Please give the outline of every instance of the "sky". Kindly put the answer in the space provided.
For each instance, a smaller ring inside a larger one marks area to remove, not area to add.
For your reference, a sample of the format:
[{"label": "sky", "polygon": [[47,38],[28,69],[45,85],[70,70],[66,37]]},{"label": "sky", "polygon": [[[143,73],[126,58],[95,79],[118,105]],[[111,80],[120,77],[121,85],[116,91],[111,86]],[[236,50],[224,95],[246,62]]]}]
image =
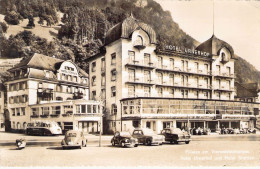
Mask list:
[{"label": "sky", "polygon": [[[231,45],[237,55],[243,58],[253,65],[257,69],[260,71],[260,0],[214,0],[214,34],[220,39],[225,41]],[[213,0],[155,0],[160,3],[164,10],[170,11],[172,16],[173,20],[179,24],[180,28],[200,42],[204,42],[212,36],[213,32]]]}]

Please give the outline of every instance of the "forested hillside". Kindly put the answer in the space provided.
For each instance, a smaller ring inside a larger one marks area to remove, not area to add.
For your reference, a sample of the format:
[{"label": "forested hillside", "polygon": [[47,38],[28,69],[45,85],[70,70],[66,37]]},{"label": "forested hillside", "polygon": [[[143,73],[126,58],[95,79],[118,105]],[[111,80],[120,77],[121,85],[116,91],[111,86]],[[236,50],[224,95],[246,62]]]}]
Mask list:
[{"label": "forested hillside", "polygon": [[[158,47],[161,48],[166,45],[173,45],[184,46],[188,48],[195,48],[199,43],[180,28],[177,23],[173,21],[169,11],[164,11],[160,5],[153,0],[0,0],[1,9],[0,13],[4,16],[4,20],[1,24],[1,57],[8,58],[22,57],[24,58],[29,56],[35,52],[64,59],[72,59],[82,68],[86,70],[88,65],[81,61],[98,52],[99,48],[103,45],[107,30],[119,22],[123,21],[131,12],[138,19],[152,26],[157,34],[157,38],[159,43]],[[238,82],[251,82],[259,79],[260,73],[244,60],[239,58],[236,64],[235,69],[237,76]],[[38,26],[48,29],[47,28],[53,27],[58,30],[57,34],[50,32],[50,35],[54,37],[52,41],[46,40],[45,36],[37,36],[31,32]],[[18,25],[24,20],[28,20],[28,24],[24,27],[24,31],[8,37],[2,35],[8,32],[9,25]],[[62,14],[62,18],[57,14]]]}]

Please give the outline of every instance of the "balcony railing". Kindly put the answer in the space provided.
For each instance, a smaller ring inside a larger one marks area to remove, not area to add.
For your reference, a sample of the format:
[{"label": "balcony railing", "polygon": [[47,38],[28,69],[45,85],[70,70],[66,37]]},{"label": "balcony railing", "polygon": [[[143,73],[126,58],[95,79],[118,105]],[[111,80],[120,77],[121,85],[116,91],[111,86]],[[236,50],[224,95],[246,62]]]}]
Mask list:
[{"label": "balcony railing", "polygon": [[227,72],[220,72],[217,71],[213,72],[213,75],[217,77],[222,77],[231,78],[235,78],[236,77],[235,74],[234,74]]},{"label": "balcony railing", "polygon": [[59,114],[51,114],[50,117],[59,117],[61,115]]},{"label": "balcony railing", "polygon": [[146,78],[129,78],[126,82],[126,83],[130,83],[143,84],[152,84],[150,85],[154,84],[154,81],[152,79]]},{"label": "balcony railing", "polygon": [[143,67],[150,68],[155,68],[154,63],[145,61],[143,60],[137,61],[139,60],[128,59],[128,63],[127,61],[126,65],[129,66]]},{"label": "balcony railing", "polygon": [[157,69],[158,70],[162,70],[170,72],[174,72],[186,74],[202,75],[211,76],[212,74],[212,72],[210,71],[205,71],[201,70],[197,71],[193,71],[192,69],[182,69],[178,67],[170,67],[163,65],[162,66],[158,66]]}]

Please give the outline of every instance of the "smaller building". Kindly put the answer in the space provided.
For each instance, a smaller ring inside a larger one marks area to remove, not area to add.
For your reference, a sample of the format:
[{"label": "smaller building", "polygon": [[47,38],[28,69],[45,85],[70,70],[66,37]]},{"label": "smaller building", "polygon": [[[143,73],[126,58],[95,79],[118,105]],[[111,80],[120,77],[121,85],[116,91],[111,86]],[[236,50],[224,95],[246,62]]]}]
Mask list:
[{"label": "smaller building", "polygon": [[260,87],[259,83],[246,83],[242,84],[237,82],[235,83],[236,87],[236,90],[237,94],[235,98],[236,100],[244,102],[253,102],[260,103]]}]

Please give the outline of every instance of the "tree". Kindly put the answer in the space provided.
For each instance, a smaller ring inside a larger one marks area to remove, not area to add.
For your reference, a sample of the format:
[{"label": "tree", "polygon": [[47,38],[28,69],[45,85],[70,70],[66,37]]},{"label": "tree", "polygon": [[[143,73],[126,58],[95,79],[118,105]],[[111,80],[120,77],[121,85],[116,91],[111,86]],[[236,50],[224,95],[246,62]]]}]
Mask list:
[{"label": "tree", "polygon": [[20,21],[19,20],[19,14],[15,11],[10,11],[12,12],[7,12],[9,13],[5,16],[4,20],[9,24],[16,25],[18,25]]},{"label": "tree", "polygon": [[28,19],[29,20],[27,26],[28,28],[32,28],[35,27],[34,20],[33,16],[29,16]]}]

